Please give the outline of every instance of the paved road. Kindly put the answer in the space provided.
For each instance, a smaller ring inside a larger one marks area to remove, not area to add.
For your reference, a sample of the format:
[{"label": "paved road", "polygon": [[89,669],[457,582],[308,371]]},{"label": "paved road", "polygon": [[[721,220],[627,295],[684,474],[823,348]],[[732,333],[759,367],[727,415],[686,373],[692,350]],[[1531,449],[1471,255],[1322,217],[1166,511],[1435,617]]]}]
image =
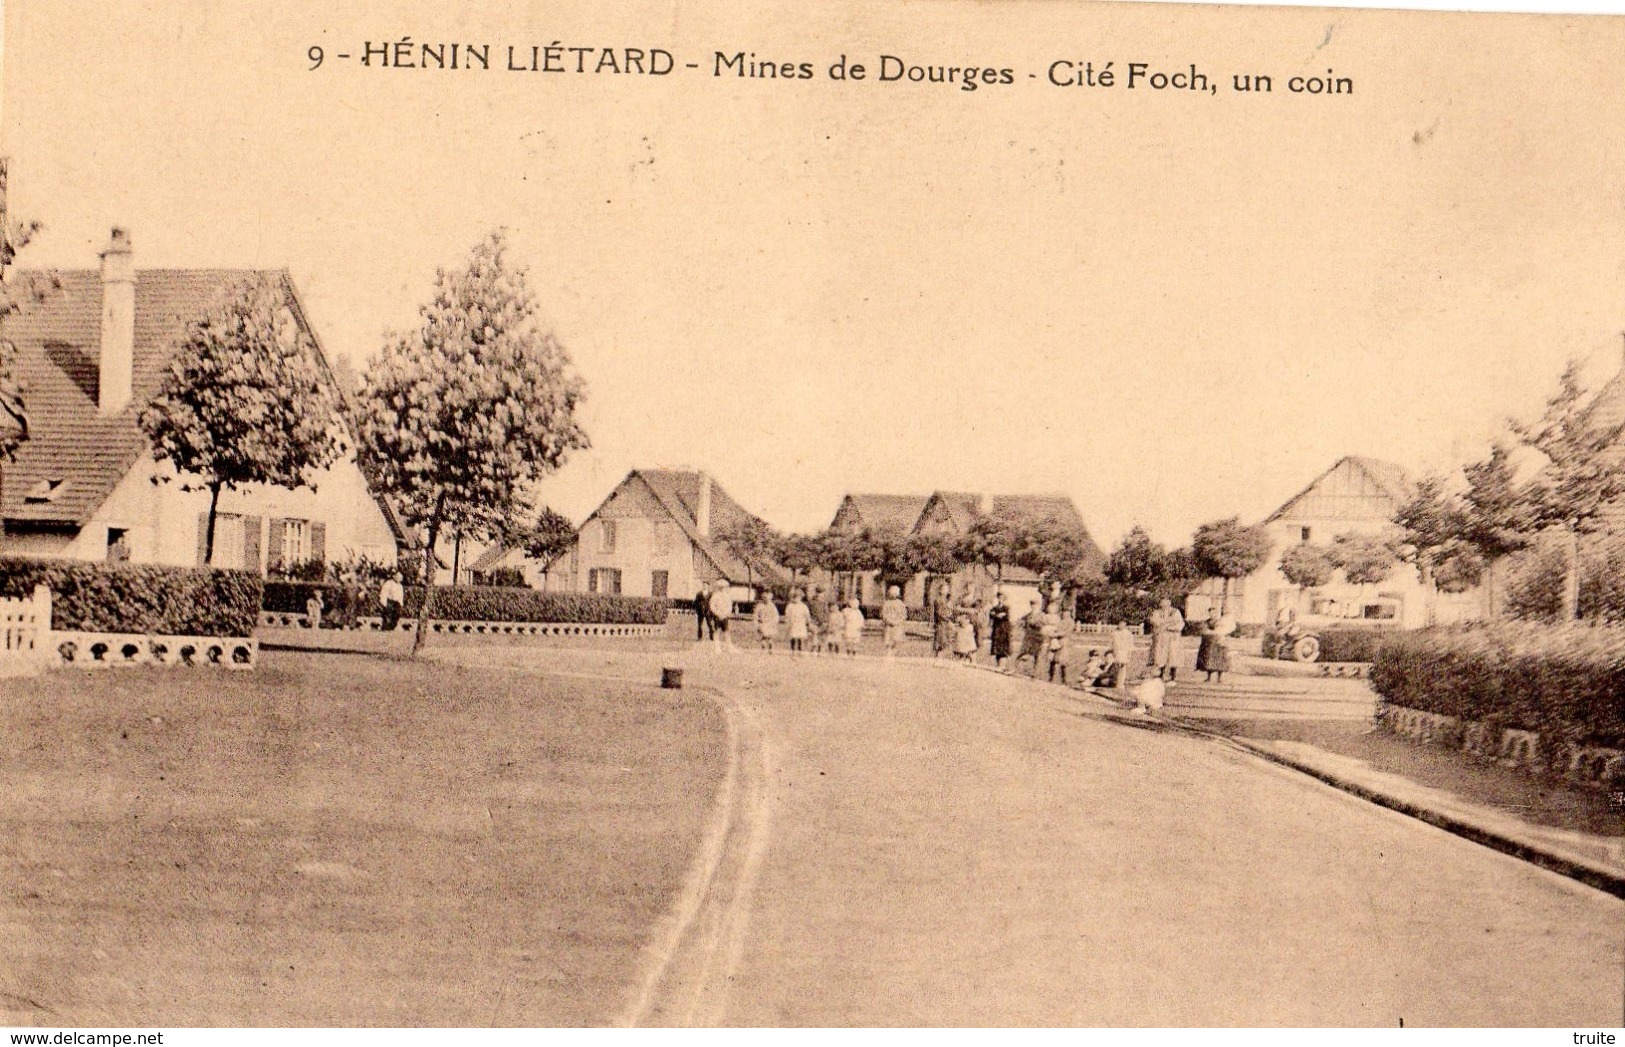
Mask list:
[{"label": "paved road", "polygon": [[[686,929],[632,1016],[648,1022],[742,1025],[1371,1025],[1609,1026],[1620,1023],[1625,982],[1625,903],[1244,755],[1221,743],[1106,721],[1097,708],[1059,690],[931,664],[803,662],[742,655],[689,662],[690,681],[725,685],[741,729],[741,762],[711,880],[682,915]],[[636,659],[593,658],[579,670],[653,672]]]}]

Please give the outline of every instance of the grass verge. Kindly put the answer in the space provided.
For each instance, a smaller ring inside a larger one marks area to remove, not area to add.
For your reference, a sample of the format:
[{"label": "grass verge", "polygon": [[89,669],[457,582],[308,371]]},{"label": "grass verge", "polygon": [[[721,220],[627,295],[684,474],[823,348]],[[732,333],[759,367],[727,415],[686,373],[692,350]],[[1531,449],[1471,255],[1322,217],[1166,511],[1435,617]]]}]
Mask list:
[{"label": "grass verge", "polygon": [[726,760],[724,715],[701,695],[352,656],[270,652],[253,673],[133,669],[8,681],[0,721],[11,748],[0,776],[0,915],[9,954],[0,971],[0,1023],[99,1026],[529,1026],[597,1024],[611,1020],[628,997],[640,949],[677,891],[698,845]]}]

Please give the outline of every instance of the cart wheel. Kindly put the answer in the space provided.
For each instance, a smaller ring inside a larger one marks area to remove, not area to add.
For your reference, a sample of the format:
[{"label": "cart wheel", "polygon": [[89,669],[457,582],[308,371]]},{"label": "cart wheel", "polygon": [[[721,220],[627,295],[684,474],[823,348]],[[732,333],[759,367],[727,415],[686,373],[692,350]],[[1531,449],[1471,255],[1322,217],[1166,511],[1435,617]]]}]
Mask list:
[{"label": "cart wheel", "polygon": [[1292,646],[1291,653],[1293,660],[1302,663],[1311,663],[1318,659],[1321,647],[1319,639],[1313,636],[1305,636],[1297,640]]}]

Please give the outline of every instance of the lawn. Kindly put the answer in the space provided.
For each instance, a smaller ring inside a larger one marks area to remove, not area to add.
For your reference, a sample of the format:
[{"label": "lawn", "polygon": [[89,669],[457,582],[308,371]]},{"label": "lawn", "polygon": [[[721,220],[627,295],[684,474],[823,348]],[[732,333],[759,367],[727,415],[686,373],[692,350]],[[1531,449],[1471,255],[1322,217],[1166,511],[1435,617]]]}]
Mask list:
[{"label": "lawn", "polygon": [[254,672],[132,669],[4,681],[0,718],[9,751],[0,778],[0,879],[6,960],[0,966],[0,1023],[82,1026],[573,1025],[611,1022],[632,993],[640,952],[690,867],[726,765],[724,715],[699,694],[354,656],[269,652]]}]

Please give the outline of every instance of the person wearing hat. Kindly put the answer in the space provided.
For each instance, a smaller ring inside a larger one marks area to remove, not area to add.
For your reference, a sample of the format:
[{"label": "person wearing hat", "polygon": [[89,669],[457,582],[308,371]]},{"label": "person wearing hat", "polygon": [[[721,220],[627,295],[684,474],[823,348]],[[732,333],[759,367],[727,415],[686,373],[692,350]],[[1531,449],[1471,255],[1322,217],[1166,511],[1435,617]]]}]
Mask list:
[{"label": "person wearing hat", "polygon": [[887,598],[882,607],[881,617],[884,627],[885,653],[887,657],[893,657],[903,637],[904,626],[907,619],[907,608],[902,600],[900,588],[895,585],[888,587]]}]

